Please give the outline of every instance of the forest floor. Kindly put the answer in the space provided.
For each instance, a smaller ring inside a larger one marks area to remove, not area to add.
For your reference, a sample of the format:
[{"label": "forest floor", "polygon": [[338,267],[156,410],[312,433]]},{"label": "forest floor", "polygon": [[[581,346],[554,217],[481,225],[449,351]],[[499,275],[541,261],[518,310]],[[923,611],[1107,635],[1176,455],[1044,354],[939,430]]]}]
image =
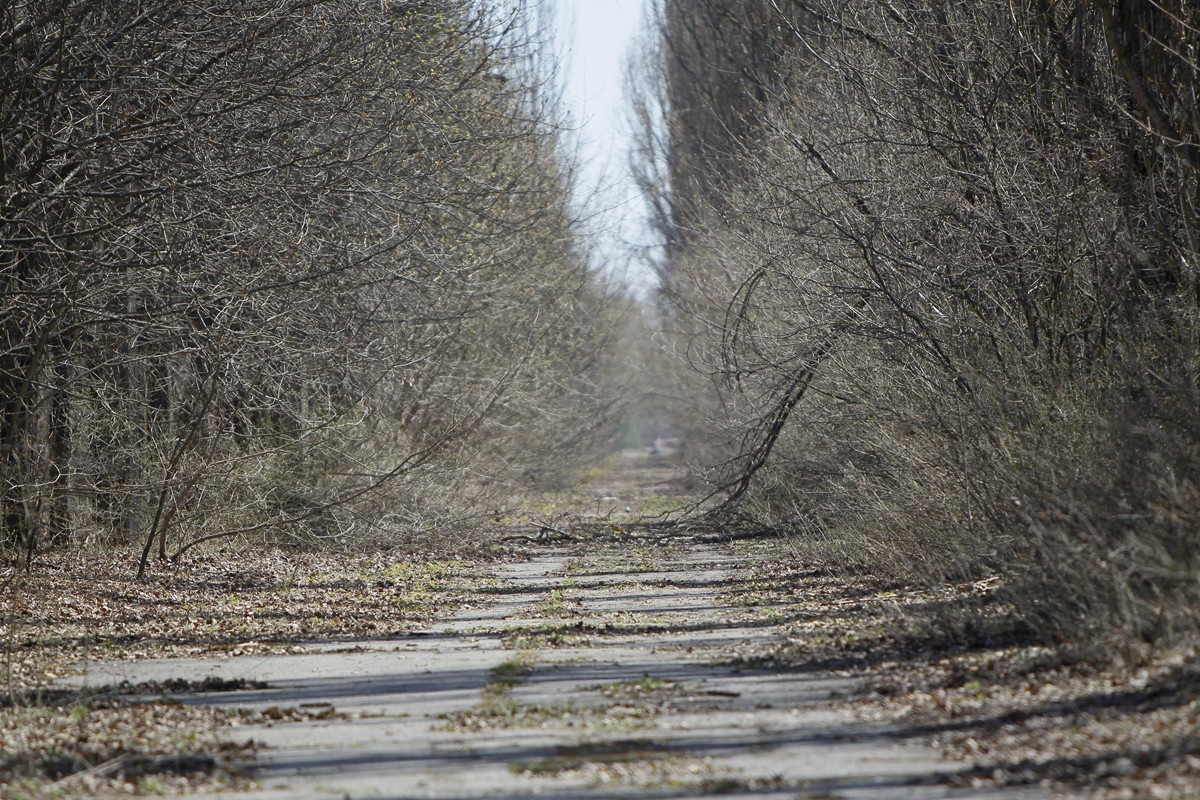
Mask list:
[{"label": "forest floor", "polygon": [[27,798],[194,794],[245,798],[444,797],[740,797],[821,798],[1021,797],[1200,798],[1200,670],[1193,654],[1167,654],[1135,668],[1090,666],[1023,639],[989,602],[989,581],[929,590],[861,575],[839,577],[803,561],[784,539],[760,538],[728,542],[647,532],[632,520],[664,511],[686,498],[677,474],[662,460],[624,458],[581,491],[540,499],[525,519],[507,521],[530,535],[471,557],[355,556],[274,551],[214,552],[138,584],[127,560],[106,556],[45,556],[6,589],[2,634],[5,697],[0,698],[0,798]]}]

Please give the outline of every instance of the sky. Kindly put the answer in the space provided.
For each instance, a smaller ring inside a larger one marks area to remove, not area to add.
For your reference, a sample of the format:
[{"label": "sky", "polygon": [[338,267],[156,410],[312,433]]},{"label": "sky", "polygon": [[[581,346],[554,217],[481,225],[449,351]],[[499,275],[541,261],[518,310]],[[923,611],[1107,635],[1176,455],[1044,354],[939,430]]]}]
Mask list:
[{"label": "sky", "polygon": [[563,57],[563,96],[577,132],[581,172],[579,199],[597,214],[593,225],[598,236],[598,266],[629,284],[636,294],[645,295],[655,283],[648,270],[634,259],[632,263],[624,243],[647,244],[648,235],[642,205],[627,174],[627,150],[632,137],[624,110],[624,61],[641,28],[646,0],[555,0],[559,47]]}]

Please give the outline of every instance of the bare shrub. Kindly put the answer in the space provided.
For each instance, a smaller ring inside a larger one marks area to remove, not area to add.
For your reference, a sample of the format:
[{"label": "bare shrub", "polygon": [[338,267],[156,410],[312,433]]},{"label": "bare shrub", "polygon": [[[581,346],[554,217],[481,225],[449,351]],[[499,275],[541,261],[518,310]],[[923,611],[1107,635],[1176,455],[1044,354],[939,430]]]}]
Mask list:
[{"label": "bare shrub", "polygon": [[[741,510],[823,543],[830,558],[931,580],[999,573],[1014,604],[1045,636],[1100,652],[1110,643],[1172,643],[1194,638],[1197,577],[1192,549],[1198,469],[1197,360],[1196,118],[1188,90],[1197,80],[1195,11],[1184,4],[1130,3],[1119,12],[1081,2],[1028,8],[1010,3],[773,3],[775,25],[789,35],[772,42],[770,75],[758,74],[753,41],[707,24],[705,15],[742,5],[714,0],[701,6],[666,2],[660,15],[660,57],[670,65],[654,91],[666,113],[669,142],[654,155],[672,164],[664,318],[710,390],[692,393],[725,427],[705,454],[716,488]],[[730,95],[729,80],[748,95],[740,125],[722,124],[716,98]],[[737,68],[713,77],[699,51],[732,57]]]},{"label": "bare shrub", "polygon": [[[458,1],[380,3],[359,0],[211,3],[41,2],[9,4],[0,11],[0,111],[6,120],[3,176],[0,176],[0,513],[5,545],[31,554],[42,545],[78,545],[83,540],[140,547],[142,572],[149,556],[172,557],[204,542],[276,532],[319,540],[362,535],[386,515],[420,528],[481,513],[487,482],[504,482],[536,464],[539,469],[570,470],[576,445],[589,444],[610,422],[611,397],[597,391],[595,351],[620,326],[615,299],[594,277],[573,245],[574,223],[566,208],[569,170],[529,55],[538,33],[525,8],[503,11]],[[592,440],[574,423],[594,419]]]}]

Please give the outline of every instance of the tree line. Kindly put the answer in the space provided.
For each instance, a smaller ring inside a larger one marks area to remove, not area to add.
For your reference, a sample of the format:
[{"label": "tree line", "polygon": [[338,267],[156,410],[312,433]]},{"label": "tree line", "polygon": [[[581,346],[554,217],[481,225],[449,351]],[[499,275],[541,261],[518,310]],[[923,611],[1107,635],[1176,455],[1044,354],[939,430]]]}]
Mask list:
[{"label": "tree line", "polygon": [[690,459],[726,509],[783,527],[831,560],[940,581],[1000,575],[1003,597],[1039,636],[1090,647],[1155,645],[1195,637],[1200,588],[1196,541],[1200,518],[1200,9],[1185,0],[1046,1],[658,0],[652,41],[631,72],[642,146],[635,163],[662,241],[662,341],[676,357],[676,421],[686,432]]},{"label": "tree line", "polygon": [[568,201],[572,177],[561,143],[552,83],[537,62],[542,32],[533,7],[450,0],[11,0],[0,7],[0,514],[5,547],[28,556],[41,547],[133,546],[143,572],[152,557],[175,557],[201,542],[256,535],[287,541],[404,536],[491,511],[502,486],[557,476],[593,443],[608,441],[620,403],[606,380],[627,304],[590,272]]}]

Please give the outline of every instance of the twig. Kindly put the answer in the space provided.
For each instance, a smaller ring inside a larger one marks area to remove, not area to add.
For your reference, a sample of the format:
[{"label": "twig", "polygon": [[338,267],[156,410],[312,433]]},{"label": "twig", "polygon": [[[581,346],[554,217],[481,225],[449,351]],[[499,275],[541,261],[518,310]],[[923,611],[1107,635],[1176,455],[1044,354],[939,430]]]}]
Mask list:
[{"label": "twig", "polygon": [[80,771],[69,774],[53,782],[52,786],[59,786],[71,781],[87,777],[105,777],[116,773],[132,758],[131,754],[122,754],[109,760]]}]

